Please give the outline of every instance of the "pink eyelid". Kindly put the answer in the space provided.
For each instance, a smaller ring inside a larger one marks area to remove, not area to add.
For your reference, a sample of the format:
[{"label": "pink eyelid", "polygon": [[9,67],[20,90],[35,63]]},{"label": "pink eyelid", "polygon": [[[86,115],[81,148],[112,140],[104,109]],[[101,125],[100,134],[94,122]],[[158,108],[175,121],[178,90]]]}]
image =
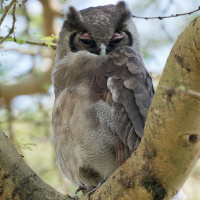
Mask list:
[{"label": "pink eyelid", "polygon": [[81,37],[80,35],[80,39],[82,39],[93,40],[89,34],[88,33],[84,33]]},{"label": "pink eyelid", "polygon": [[113,40],[120,39],[124,37],[122,35],[118,33],[114,33],[112,39]]},{"label": "pink eyelid", "polygon": [[[90,35],[86,32],[87,33],[84,33],[81,37],[80,35],[80,39],[84,39],[93,40]],[[118,33],[114,33],[112,39],[112,40],[124,38],[123,37],[122,35]]]}]

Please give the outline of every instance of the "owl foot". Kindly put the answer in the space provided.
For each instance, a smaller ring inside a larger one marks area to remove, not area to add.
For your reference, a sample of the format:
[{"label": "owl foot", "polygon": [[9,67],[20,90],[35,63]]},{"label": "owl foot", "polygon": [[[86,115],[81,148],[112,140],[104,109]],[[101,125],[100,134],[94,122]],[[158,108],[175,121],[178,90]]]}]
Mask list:
[{"label": "owl foot", "polygon": [[86,186],[83,185],[79,186],[80,187],[76,190],[75,194],[76,196],[78,192],[82,191],[83,194],[85,194],[95,189],[95,186]]},{"label": "owl foot", "polygon": [[95,187],[90,191],[89,192],[88,196],[92,195],[105,181],[104,179],[102,182],[101,182]]},{"label": "owl foot", "polygon": [[76,190],[75,195],[76,197],[78,192],[82,191],[83,194],[89,193],[89,196],[93,194],[105,181],[104,179],[103,181],[99,183],[96,187],[94,186],[83,186],[85,185],[78,186],[80,187]]}]

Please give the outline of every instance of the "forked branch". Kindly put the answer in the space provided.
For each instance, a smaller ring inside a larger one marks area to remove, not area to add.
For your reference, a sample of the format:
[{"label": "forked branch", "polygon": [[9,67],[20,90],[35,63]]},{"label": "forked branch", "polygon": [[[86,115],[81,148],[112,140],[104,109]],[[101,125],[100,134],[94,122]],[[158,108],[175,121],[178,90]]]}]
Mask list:
[{"label": "forked branch", "polygon": [[16,20],[15,11],[16,13],[16,3],[14,3],[12,15],[13,16],[13,20],[11,29],[10,29],[8,34],[4,37],[3,38],[0,42],[0,44],[4,41],[13,33],[14,33],[15,24]]}]

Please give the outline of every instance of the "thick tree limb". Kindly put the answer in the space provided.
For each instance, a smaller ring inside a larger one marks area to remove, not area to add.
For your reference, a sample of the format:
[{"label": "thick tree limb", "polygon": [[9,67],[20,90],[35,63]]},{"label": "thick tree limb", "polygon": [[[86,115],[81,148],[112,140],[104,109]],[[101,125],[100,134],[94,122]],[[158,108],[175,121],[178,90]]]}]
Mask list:
[{"label": "thick tree limb", "polygon": [[57,35],[55,23],[55,16],[56,18],[59,14],[57,10],[56,8],[55,10],[56,5],[54,4],[57,3],[52,1],[52,0],[47,1],[45,0],[40,0],[41,3],[43,7],[43,20],[44,18],[43,24],[44,32],[46,36],[53,35],[51,34],[56,35]]},{"label": "thick tree limb", "polygon": [[170,199],[179,191],[194,167],[200,155],[200,100],[199,96],[188,93],[178,92],[170,92],[162,87],[165,86],[176,89],[181,86],[200,94],[200,17],[195,19],[179,37],[170,54],[148,114],[144,136],[135,154],[122,165],[89,199],[105,199],[109,200],[116,199],[149,200],[153,199],[166,200]]},{"label": "thick tree limb", "polygon": [[50,80],[52,68],[49,68],[49,70],[40,74],[34,76],[34,75],[26,79],[21,82],[14,84],[0,84],[0,98],[3,98],[7,104],[15,97],[21,95],[28,95],[36,93],[44,94],[47,93],[48,89],[51,84],[51,80]]},{"label": "thick tree limb", "polygon": [[43,181],[36,175],[34,171],[29,168],[25,163],[22,157],[17,152],[14,146],[8,138],[0,131],[0,199],[10,199],[23,200],[27,199],[38,200],[71,200],[70,196],[65,196],[56,191],[50,186]]}]

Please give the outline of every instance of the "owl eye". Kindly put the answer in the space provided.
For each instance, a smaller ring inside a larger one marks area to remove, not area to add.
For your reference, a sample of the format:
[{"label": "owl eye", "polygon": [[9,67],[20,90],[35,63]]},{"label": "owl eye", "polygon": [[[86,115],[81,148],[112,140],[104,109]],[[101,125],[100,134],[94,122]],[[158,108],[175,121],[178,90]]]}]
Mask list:
[{"label": "owl eye", "polygon": [[112,44],[117,43],[119,43],[123,38],[123,36],[122,35],[118,33],[114,33],[112,39],[111,40]]},{"label": "owl eye", "polygon": [[94,40],[88,39],[79,39],[85,44],[93,44],[94,42]]},{"label": "owl eye", "polygon": [[85,44],[93,44],[95,42],[93,38],[87,33],[84,33],[80,38],[81,41]]}]

